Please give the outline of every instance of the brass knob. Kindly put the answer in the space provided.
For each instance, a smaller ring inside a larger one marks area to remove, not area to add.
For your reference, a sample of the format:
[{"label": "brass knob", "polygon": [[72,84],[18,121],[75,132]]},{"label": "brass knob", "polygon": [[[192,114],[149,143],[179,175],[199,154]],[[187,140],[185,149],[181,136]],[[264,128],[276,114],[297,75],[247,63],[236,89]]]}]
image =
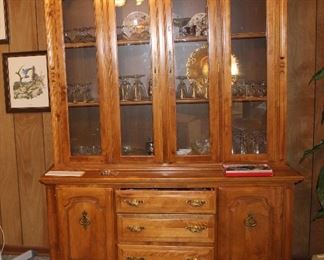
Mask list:
[{"label": "brass knob", "polygon": [[127,229],[132,232],[137,233],[138,233],[144,230],[145,228],[142,226],[127,226]]},{"label": "brass knob", "polygon": [[257,222],[253,215],[252,214],[248,214],[248,215],[244,222],[245,222],[245,226],[249,228],[253,228],[257,226]]},{"label": "brass knob", "polygon": [[144,259],[146,258],[142,257],[128,256],[128,258],[127,256],[125,260],[146,260]]},{"label": "brass knob", "polygon": [[134,207],[139,207],[141,203],[142,204],[145,202],[142,200],[133,199],[131,200],[125,200],[123,201],[129,205],[129,206]]},{"label": "brass knob", "polygon": [[86,230],[91,223],[90,218],[87,212],[84,210],[81,214],[81,216],[79,220],[80,225],[83,226],[84,229]]},{"label": "brass knob", "polygon": [[194,233],[200,233],[207,229],[207,226],[205,225],[192,225],[184,227],[191,232]]},{"label": "brass knob", "polygon": [[206,203],[206,201],[204,200],[195,199],[191,200],[187,200],[186,203],[191,206],[194,207],[201,207],[205,205]]}]

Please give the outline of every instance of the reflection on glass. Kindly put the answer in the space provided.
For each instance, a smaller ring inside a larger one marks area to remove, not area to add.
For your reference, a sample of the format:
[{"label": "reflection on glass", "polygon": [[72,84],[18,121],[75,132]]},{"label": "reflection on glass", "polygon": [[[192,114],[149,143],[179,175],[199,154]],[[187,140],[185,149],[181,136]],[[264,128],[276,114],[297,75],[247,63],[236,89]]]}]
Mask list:
[{"label": "reflection on glass", "polygon": [[233,117],[232,144],[233,142],[232,151],[233,154],[259,154],[266,153],[267,146],[266,135],[266,119],[267,113],[266,106],[266,102],[234,102],[233,104],[232,119]]},{"label": "reflection on glass", "polygon": [[173,19],[174,55],[175,70],[176,110],[177,143],[176,152],[177,156],[200,155],[206,155],[210,154],[209,124],[209,67],[208,40],[207,42],[208,31],[207,2],[204,0],[173,0],[173,7],[172,11]]},{"label": "reflection on glass", "polygon": [[121,117],[122,139],[122,155],[152,155],[154,152],[153,135],[152,126],[153,122],[152,117],[152,105],[139,105],[135,106],[129,105],[121,106]]},{"label": "reflection on glass", "polygon": [[71,153],[73,155],[97,155],[101,153],[100,139],[99,112],[98,107],[69,107],[69,120]]},{"label": "reflection on glass", "polygon": [[117,40],[150,40],[150,20],[148,4],[146,0],[143,0],[139,5],[139,2],[134,0],[128,0],[124,3],[120,2],[121,3],[116,4],[116,11],[117,33]]},{"label": "reflection on glass", "polygon": [[231,29],[232,33],[255,33],[266,32],[266,0],[231,0]]},{"label": "reflection on glass", "polygon": [[74,49],[66,49],[66,61],[67,81],[68,101],[72,103],[87,103],[94,102],[98,101],[97,77],[96,54],[96,48],[78,48]]},{"label": "reflection on glass", "polygon": [[81,1],[69,0],[62,1],[63,7],[64,36],[65,43],[91,42],[95,42],[96,36],[94,21],[95,21],[94,16],[94,12],[88,10],[94,10],[93,4],[93,0],[85,0]]},{"label": "reflection on glass", "polygon": [[151,102],[153,93],[151,65],[150,25],[149,6],[147,0],[128,0],[122,3],[122,1],[116,2],[116,19],[117,27],[118,51],[119,87],[121,111],[121,139],[122,145],[121,150],[121,154],[125,156],[148,156],[154,154],[153,133],[152,105]]},{"label": "reflection on glass", "polygon": [[175,39],[189,37],[206,37],[208,34],[208,27],[207,6],[205,0],[173,0],[173,34]]},{"label": "reflection on glass", "polygon": [[210,153],[209,126],[209,104],[177,104],[177,155],[204,155]]}]

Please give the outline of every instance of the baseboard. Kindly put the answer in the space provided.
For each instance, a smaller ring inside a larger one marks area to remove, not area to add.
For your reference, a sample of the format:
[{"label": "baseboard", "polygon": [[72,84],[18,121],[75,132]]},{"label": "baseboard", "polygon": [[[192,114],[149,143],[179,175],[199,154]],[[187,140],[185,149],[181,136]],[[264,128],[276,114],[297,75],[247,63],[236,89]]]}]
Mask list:
[{"label": "baseboard", "polygon": [[24,246],[18,246],[6,245],[4,248],[3,255],[18,255],[23,253],[29,250],[32,250],[37,252],[37,255],[44,255],[48,256],[49,254],[49,248],[43,247]]}]

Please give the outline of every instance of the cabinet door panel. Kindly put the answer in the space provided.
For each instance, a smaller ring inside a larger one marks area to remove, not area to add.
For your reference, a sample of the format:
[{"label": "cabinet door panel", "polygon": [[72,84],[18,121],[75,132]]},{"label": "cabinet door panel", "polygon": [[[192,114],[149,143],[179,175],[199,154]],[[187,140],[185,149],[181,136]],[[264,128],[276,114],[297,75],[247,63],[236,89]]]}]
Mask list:
[{"label": "cabinet door panel", "polygon": [[281,259],[281,252],[282,236],[281,232],[284,219],[282,218],[283,196],[282,188],[278,187],[270,187],[266,188],[258,187],[221,187],[219,195],[219,238],[219,259]]},{"label": "cabinet door panel", "polygon": [[57,190],[58,210],[58,215],[60,239],[60,246],[62,250],[62,258],[65,259],[107,259],[113,256],[113,240],[114,236],[113,229],[113,215],[111,203],[112,189],[86,188],[60,188]]}]

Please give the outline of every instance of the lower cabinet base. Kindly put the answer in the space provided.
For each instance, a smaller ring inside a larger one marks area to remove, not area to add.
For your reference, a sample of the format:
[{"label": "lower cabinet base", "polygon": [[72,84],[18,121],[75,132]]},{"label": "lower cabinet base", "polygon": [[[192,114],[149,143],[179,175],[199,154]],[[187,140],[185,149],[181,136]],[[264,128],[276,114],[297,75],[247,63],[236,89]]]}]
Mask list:
[{"label": "lower cabinet base", "polygon": [[47,193],[51,260],[269,260],[291,260],[293,192],[295,183],[300,178],[288,172],[273,177],[239,178],[210,177],[207,173],[203,180],[197,177],[190,183],[165,177],[162,184],[154,180],[153,176],[148,180],[143,177],[140,183],[134,183],[134,179],[123,179],[123,183],[116,177],[111,177],[108,184],[107,179],[89,178],[68,178],[54,179],[50,177],[44,177]]},{"label": "lower cabinet base", "polygon": [[214,249],[211,247],[198,247],[176,246],[154,246],[132,245],[118,245],[118,260],[167,260],[165,259],[172,260],[214,260]]}]

